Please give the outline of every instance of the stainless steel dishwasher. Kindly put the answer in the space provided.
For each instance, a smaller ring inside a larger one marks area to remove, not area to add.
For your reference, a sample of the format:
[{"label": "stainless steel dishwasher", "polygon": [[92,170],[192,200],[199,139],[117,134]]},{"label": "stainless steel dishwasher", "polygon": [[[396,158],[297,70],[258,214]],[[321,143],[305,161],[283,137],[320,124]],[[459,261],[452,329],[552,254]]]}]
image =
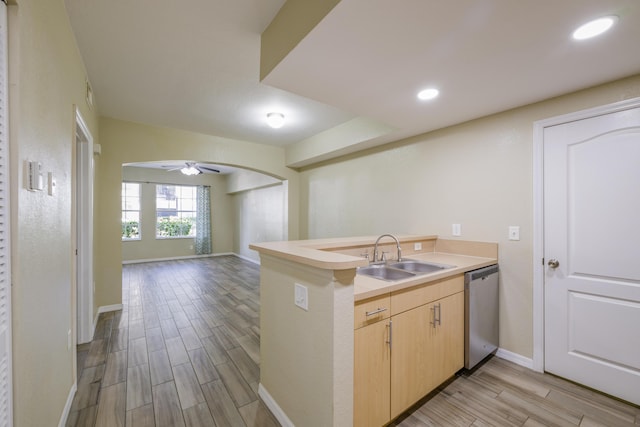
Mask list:
[{"label": "stainless steel dishwasher", "polygon": [[471,369],[486,357],[498,349],[499,341],[498,270],[498,264],[471,271],[465,274],[465,369]]}]

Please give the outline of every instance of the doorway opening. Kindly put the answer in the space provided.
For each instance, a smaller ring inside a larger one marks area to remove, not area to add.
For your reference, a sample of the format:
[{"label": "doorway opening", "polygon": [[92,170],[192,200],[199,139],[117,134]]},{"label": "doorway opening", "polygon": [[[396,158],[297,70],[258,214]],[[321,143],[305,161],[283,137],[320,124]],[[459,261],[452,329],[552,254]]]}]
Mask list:
[{"label": "doorway opening", "polygon": [[94,176],[93,138],[78,109],[76,109],[75,136],[76,161],[75,168],[75,183],[76,247],[76,296],[77,344],[83,344],[92,340],[95,327],[94,318],[93,244],[93,198]]}]

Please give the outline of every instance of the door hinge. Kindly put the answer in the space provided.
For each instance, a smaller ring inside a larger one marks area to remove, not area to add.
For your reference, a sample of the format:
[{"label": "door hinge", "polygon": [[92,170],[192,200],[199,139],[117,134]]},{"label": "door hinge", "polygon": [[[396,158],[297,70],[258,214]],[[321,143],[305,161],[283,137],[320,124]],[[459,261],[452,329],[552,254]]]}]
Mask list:
[{"label": "door hinge", "polygon": [[75,254],[77,257],[78,253],[78,251],[76,248],[75,250]]},{"label": "door hinge", "polygon": [[545,261],[544,263],[545,259],[543,257],[542,260],[542,264],[544,267]]}]

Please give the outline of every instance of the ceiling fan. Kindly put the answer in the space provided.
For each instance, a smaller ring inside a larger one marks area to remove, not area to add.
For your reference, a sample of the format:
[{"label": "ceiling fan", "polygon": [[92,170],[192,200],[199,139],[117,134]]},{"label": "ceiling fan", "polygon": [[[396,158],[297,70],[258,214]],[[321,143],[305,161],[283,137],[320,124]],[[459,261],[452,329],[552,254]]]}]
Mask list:
[{"label": "ceiling fan", "polygon": [[[173,171],[180,170],[182,174],[189,175],[198,175],[204,173],[220,173],[220,170],[201,165],[199,165],[195,162],[186,161],[184,166],[180,166],[171,168],[166,171]],[[170,166],[162,166],[165,167],[172,167]]]}]

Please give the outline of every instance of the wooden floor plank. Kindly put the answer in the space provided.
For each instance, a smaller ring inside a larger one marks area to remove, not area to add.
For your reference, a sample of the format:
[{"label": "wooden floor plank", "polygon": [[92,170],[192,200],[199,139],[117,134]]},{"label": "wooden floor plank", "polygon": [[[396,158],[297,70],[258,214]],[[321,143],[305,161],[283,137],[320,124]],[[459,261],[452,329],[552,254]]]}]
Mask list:
[{"label": "wooden floor plank", "polygon": [[128,358],[126,349],[121,351],[109,353],[106,364],[106,368],[102,385],[104,387],[128,380],[127,379],[127,360]]},{"label": "wooden floor plank", "polygon": [[100,338],[92,341],[87,355],[84,362],[84,366],[87,367],[97,366],[105,363],[108,353],[109,339]]},{"label": "wooden floor plank", "polygon": [[261,400],[257,400],[239,408],[239,411],[247,427],[278,427],[279,423],[275,419],[269,410]]},{"label": "wooden floor plank", "polygon": [[157,385],[153,387],[153,395],[155,422],[157,427],[174,427],[185,426],[178,396],[174,382],[170,381]]},{"label": "wooden floor plank", "polygon": [[146,339],[143,335],[143,337],[137,338],[130,341],[128,349],[128,367],[146,364],[148,363],[147,347],[146,343]]},{"label": "wooden floor plank", "polygon": [[203,385],[203,392],[214,419],[216,423],[217,427],[233,427],[242,426],[244,423],[238,410],[221,380],[217,380]]},{"label": "wooden floor plank", "polygon": [[155,419],[154,412],[152,404],[148,404],[131,410],[128,410],[126,414],[126,427],[155,427]]},{"label": "wooden floor plank", "polygon": [[125,427],[126,395],[126,384],[123,382],[108,387],[102,388],[100,399],[98,405],[96,417],[96,427]]},{"label": "wooden floor plank", "polygon": [[100,366],[88,367],[82,370],[81,375],[78,381],[77,391],[72,404],[71,411],[78,411],[91,406],[97,405],[102,381],[105,369],[105,365],[98,365]]},{"label": "wooden floor plank", "polygon": [[151,387],[151,383],[149,371],[149,365],[145,364],[146,365],[136,365],[127,369],[127,388],[126,407],[127,411],[152,403]]},{"label": "wooden floor plank", "polygon": [[238,347],[227,351],[232,361],[246,382],[250,383],[258,381],[260,376],[259,367],[247,354],[242,347]]},{"label": "wooden floor plank", "polygon": [[173,380],[173,373],[167,352],[163,348],[162,350],[153,352],[149,354],[151,384],[154,385],[160,384],[165,382]]},{"label": "wooden floor plank", "polygon": [[198,380],[191,364],[188,362],[180,365],[173,366],[173,373],[178,394],[182,410],[187,409],[205,401]]},{"label": "wooden floor plank", "polygon": [[228,363],[216,365],[216,369],[220,376],[230,395],[236,404],[237,407],[243,406],[257,399],[257,397],[249,385],[244,379],[239,371],[233,363]]},{"label": "wooden floor plank", "polygon": [[186,350],[189,351],[198,348],[202,347],[202,343],[201,343],[199,338],[191,324],[189,322],[189,326],[179,329],[179,332]]},{"label": "wooden floor plank", "polygon": [[197,348],[188,352],[188,353],[195,372],[200,384],[204,384],[220,378],[214,366],[204,348]]},{"label": "wooden floor plank", "polygon": [[189,358],[181,338],[178,333],[178,336],[166,339],[165,338],[165,343],[167,348],[167,352],[172,366],[176,366],[188,362]]},{"label": "wooden floor plank", "polygon": [[70,414],[66,424],[67,427],[92,427],[96,424],[97,405],[93,405],[82,409],[78,411],[72,411]]},{"label": "wooden floor plank", "polygon": [[211,427],[216,425],[214,421],[208,406],[206,402],[204,402],[184,410],[183,413],[186,427]]}]

